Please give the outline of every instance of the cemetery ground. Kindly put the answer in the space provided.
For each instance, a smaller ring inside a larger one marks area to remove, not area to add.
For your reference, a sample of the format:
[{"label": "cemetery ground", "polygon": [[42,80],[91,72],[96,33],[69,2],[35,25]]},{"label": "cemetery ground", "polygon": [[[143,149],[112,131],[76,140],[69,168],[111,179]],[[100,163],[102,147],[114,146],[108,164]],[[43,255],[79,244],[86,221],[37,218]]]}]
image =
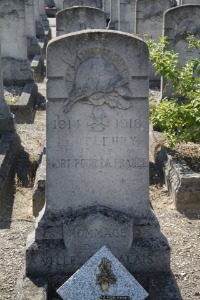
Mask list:
[{"label": "cemetery ground", "polygon": [[[25,246],[28,233],[34,229],[35,223],[35,219],[32,214],[32,192],[37,160],[42,150],[45,133],[46,112],[44,107],[38,107],[35,114],[34,123],[30,124],[17,124],[17,132],[21,138],[22,148],[16,166],[15,174],[9,184],[8,192],[5,197],[1,214],[0,219],[0,300],[11,299],[15,299],[23,278],[25,263]],[[162,231],[167,238],[171,248],[171,268],[181,293],[183,300],[195,300],[200,299],[200,249],[199,245],[200,235],[200,210],[179,212],[175,208],[172,199],[169,197],[168,192],[159,175],[155,166],[152,162],[150,165],[150,198],[151,204],[159,221]],[[45,96],[45,82],[38,84],[39,92]]]}]

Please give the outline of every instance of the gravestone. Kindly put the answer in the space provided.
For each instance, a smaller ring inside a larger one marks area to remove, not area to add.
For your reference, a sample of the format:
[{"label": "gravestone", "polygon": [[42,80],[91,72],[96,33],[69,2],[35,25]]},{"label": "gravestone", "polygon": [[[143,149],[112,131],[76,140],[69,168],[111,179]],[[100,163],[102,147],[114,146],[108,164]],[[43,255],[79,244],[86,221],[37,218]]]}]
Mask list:
[{"label": "gravestone", "polygon": [[[164,30],[163,35],[168,37],[169,44],[167,45],[166,49],[173,50],[179,54],[179,61],[180,67],[184,65],[188,59],[196,58],[200,58],[200,50],[195,48],[188,49],[188,43],[187,38],[189,35],[200,36],[200,5],[184,5],[182,6],[178,6],[167,11],[164,15]],[[164,89],[168,83],[165,79],[163,79],[162,86],[162,90],[165,90],[165,95],[171,95],[172,90],[168,84],[168,90]]]},{"label": "gravestone", "polygon": [[142,287],[135,279],[106,247],[103,247],[91,258],[68,280],[57,290],[57,292],[63,300],[74,300],[72,299],[80,300],[85,299],[89,300],[98,299],[129,300],[133,299],[142,300],[147,299],[148,294]]},{"label": "gravestone", "polygon": [[[159,36],[161,37],[162,36],[163,24],[163,13],[172,6],[172,2],[169,0],[137,0],[136,3],[136,33],[142,36],[146,34],[154,40],[157,41]],[[151,85],[159,85],[160,80],[160,76],[156,75],[155,76],[155,71],[154,66],[150,65],[149,75],[151,83]]]},{"label": "gravestone", "polygon": [[158,41],[158,36],[162,37],[163,23],[163,15],[165,11],[171,8],[171,1],[169,0],[137,0],[136,3],[136,33],[139,34],[143,35],[144,33],[151,37],[156,41]]},{"label": "gravestone", "polygon": [[40,16],[40,8],[39,1],[42,1],[40,0],[34,0],[34,15],[35,21],[36,31],[36,35],[39,39],[40,36],[44,36],[45,32],[44,33],[44,28],[43,28]]},{"label": "gravestone", "polygon": [[103,10],[106,14],[107,20],[110,20],[111,4],[111,0],[102,0],[102,8]]},{"label": "gravestone", "polygon": [[41,22],[44,29],[45,36],[47,36],[50,40],[51,38],[51,29],[49,25],[49,21],[47,17],[45,6],[45,1],[43,0],[39,0],[39,10]]},{"label": "gravestone", "polygon": [[102,1],[100,0],[64,0],[63,5],[64,10],[66,8],[68,8],[74,6],[89,6],[98,8],[102,8]]},{"label": "gravestone", "polygon": [[61,275],[73,273],[104,245],[109,247],[115,256],[132,272],[153,272],[169,270],[169,246],[160,231],[158,222],[150,207],[149,196],[149,176],[148,139],[149,129],[148,106],[148,52],[147,45],[140,39],[132,35],[116,31],[102,30],[86,30],[62,36],[51,41],[48,46],[47,57],[47,75],[48,79],[47,92],[48,103],[47,110],[47,159],[46,204],[38,219],[36,229],[28,236],[26,255],[26,276],[42,276]]},{"label": "gravestone", "polygon": [[57,36],[58,36],[72,32],[78,31],[86,29],[106,29],[107,24],[106,21],[106,17],[105,13],[101,10],[96,8],[83,6],[79,6],[77,7],[73,7],[66,9],[62,10],[56,14],[56,22]]},{"label": "gravestone", "polygon": [[113,0],[111,0],[110,18],[109,27],[109,29],[112,29],[119,30],[120,24],[120,8],[119,1]]},{"label": "gravestone", "polygon": [[135,31],[135,10],[136,0],[120,0],[119,2],[120,7],[119,8],[119,21],[120,23],[119,30],[130,33],[134,33]]},{"label": "gravestone", "polygon": [[[0,137],[2,133],[9,132],[13,132],[15,129],[14,118],[13,114],[10,113],[9,107],[6,102],[4,97],[3,86],[2,70],[1,63],[1,58],[0,61]],[[1,46],[0,48],[0,59],[1,57]]]},{"label": "gravestone", "polygon": [[26,21],[25,25],[27,40],[28,58],[32,59],[35,55],[40,55],[41,51],[40,52],[40,47],[38,43],[38,41],[36,37],[35,18],[34,17],[34,0],[26,0],[25,3],[25,7]]},{"label": "gravestone", "polygon": [[30,66],[30,64],[27,58],[27,42],[25,30],[25,1],[8,1],[4,0],[0,2],[0,29],[2,57],[2,69],[4,84],[9,85],[11,84],[22,85],[29,81],[33,80],[33,75]]},{"label": "gravestone", "polygon": [[63,0],[54,0],[55,4],[56,7],[58,11],[62,10],[63,8]]}]

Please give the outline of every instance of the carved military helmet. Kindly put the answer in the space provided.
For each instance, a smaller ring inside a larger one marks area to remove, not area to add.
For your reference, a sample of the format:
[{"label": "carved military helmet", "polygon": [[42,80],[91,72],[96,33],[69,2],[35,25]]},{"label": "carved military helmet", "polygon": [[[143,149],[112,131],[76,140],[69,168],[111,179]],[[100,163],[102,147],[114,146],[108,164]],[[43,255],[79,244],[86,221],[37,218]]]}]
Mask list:
[{"label": "carved military helmet", "polygon": [[116,107],[126,109],[130,107],[130,104],[126,101],[131,98],[132,98],[132,94],[128,85],[129,84],[129,80],[120,74],[116,67],[105,59],[101,57],[94,57],[85,60],[78,68],[76,73],[75,82],[66,104],[64,102],[64,111],[68,111],[75,102],[79,101],[83,101],[84,103],[96,105],[103,105],[104,103],[112,107]]}]

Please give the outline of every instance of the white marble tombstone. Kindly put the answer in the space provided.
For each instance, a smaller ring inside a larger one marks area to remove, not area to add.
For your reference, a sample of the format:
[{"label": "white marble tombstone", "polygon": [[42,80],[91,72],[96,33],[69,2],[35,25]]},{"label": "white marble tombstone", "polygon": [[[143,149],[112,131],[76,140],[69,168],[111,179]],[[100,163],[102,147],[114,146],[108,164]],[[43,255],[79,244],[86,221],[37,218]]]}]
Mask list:
[{"label": "white marble tombstone", "polygon": [[57,36],[58,36],[72,32],[88,29],[106,29],[107,25],[106,18],[106,14],[101,10],[96,8],[83,6],[76,6],[78,7],[73,7],[59,11],[56,16],[56,22]]},{"label": "white marble tombstone", "polygon": [[2,56],[2,68],[4,83],[9,85],[12,84],[22,84],[33,79],[33,74],[30,67],[30,64],[27,58],[27,41],[25,29],[25,1],[16,0],[10,1],[4,0],[0,2],[0,29]]},{"label": "white marble tombstone", "polygon": [[47,113],[47,159],[46,204],[37,221],[36,230],[28,236],[26,256],[26,275],[31,276],[43,276],[73,273],[104,245],[109,247],[115,256],[132,272],[152,272],[169,270],[169,246],[161,234],[157,220],[150,207],[149,196],[149,151],[148,147],[149,135],[148,98],[149,91],[148,80],[148,49],[143,40],[135,36],[116,31],[106,30],[86,30],[61,36],[51,41],[48,46],[47,55],[47,96],[48,100]]}]

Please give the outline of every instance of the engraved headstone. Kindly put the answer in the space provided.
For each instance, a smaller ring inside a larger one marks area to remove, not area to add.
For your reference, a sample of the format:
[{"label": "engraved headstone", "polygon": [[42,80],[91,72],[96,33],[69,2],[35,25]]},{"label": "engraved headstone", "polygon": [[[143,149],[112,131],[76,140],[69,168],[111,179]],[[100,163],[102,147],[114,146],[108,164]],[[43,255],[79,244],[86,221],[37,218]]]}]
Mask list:
[{"label": "engraved headstone", "polygon": [[30,64],[27,58],[27,42],[25,30],[25,1],[8,1],[4,0],[0,2],[0,32],[1,40],[2,70],[4,82],[6,84],[22,84],[28,81],[33,79],[33,75],[30,66]]},{"label": "engraved headstone", "polygon": [[67,8],[74,6],[89,6],[91,7],[102,8],[102,1],[100,0],[64,0],[63,3],[63,7],[64,9]]},{"label": "engraved headstone", "polygon": [[73,7],[66,9],[62,10],[56,14],[56,22],[57,36],[58,36],[72,32],[88,29],[106,29],[107,26],[106,17],[105,13],[101,10],[96,8],[83,6],[79,6],[77,7]]},{"label": "engraved headstone", "polygon": [[47,54],[47,75],[48,79],[47,92],[48,101],[47,112],[47,168],[46,191],[46,205],[38,220],[36,230],[28,237],[26,270],[28,275],[66,274],[74,272],[103,245],[109,246],[118,259],[133,272],[169,270],[169,246],[161,234],[158,223],[150,207],[149,198],[149,177],[148,138],[149,130],[148,107],[148,49],[143,40],[132,35],[110,30],[86,30],[58,37],[49,43]]},{"label": "engraved headstone", "polygon": [[136,280],[106,247],[103,247],[91,258],[68,280],[57,290],[57,292],[63,300],[81,300],[85,299],[90,300],[96,299],[98,300],[102,299],[123,300],[143,300],[147,298],[148,294],[143,288]]},{"label": "engraved headstone", "polygon": [[[164,15],[164,30],[163,35],[168,37],[169,44],[165,47],[169,50],[173,50],[179,54],[179,62],[180,66],[183,66],[187,60],[194,58],[200,58],[200,50],[195,48],[188,49],[188,44],[187,38],[189,35],[200,36],[200,5],[184,5],[182,6],[178,6],[167,11]],[[167,81],[163,78],[162,89],[165,90],[165,95],[170,95],[172,91],[171,92],[170,86]],[[168,87],[166,90],[166,83]]]}]

